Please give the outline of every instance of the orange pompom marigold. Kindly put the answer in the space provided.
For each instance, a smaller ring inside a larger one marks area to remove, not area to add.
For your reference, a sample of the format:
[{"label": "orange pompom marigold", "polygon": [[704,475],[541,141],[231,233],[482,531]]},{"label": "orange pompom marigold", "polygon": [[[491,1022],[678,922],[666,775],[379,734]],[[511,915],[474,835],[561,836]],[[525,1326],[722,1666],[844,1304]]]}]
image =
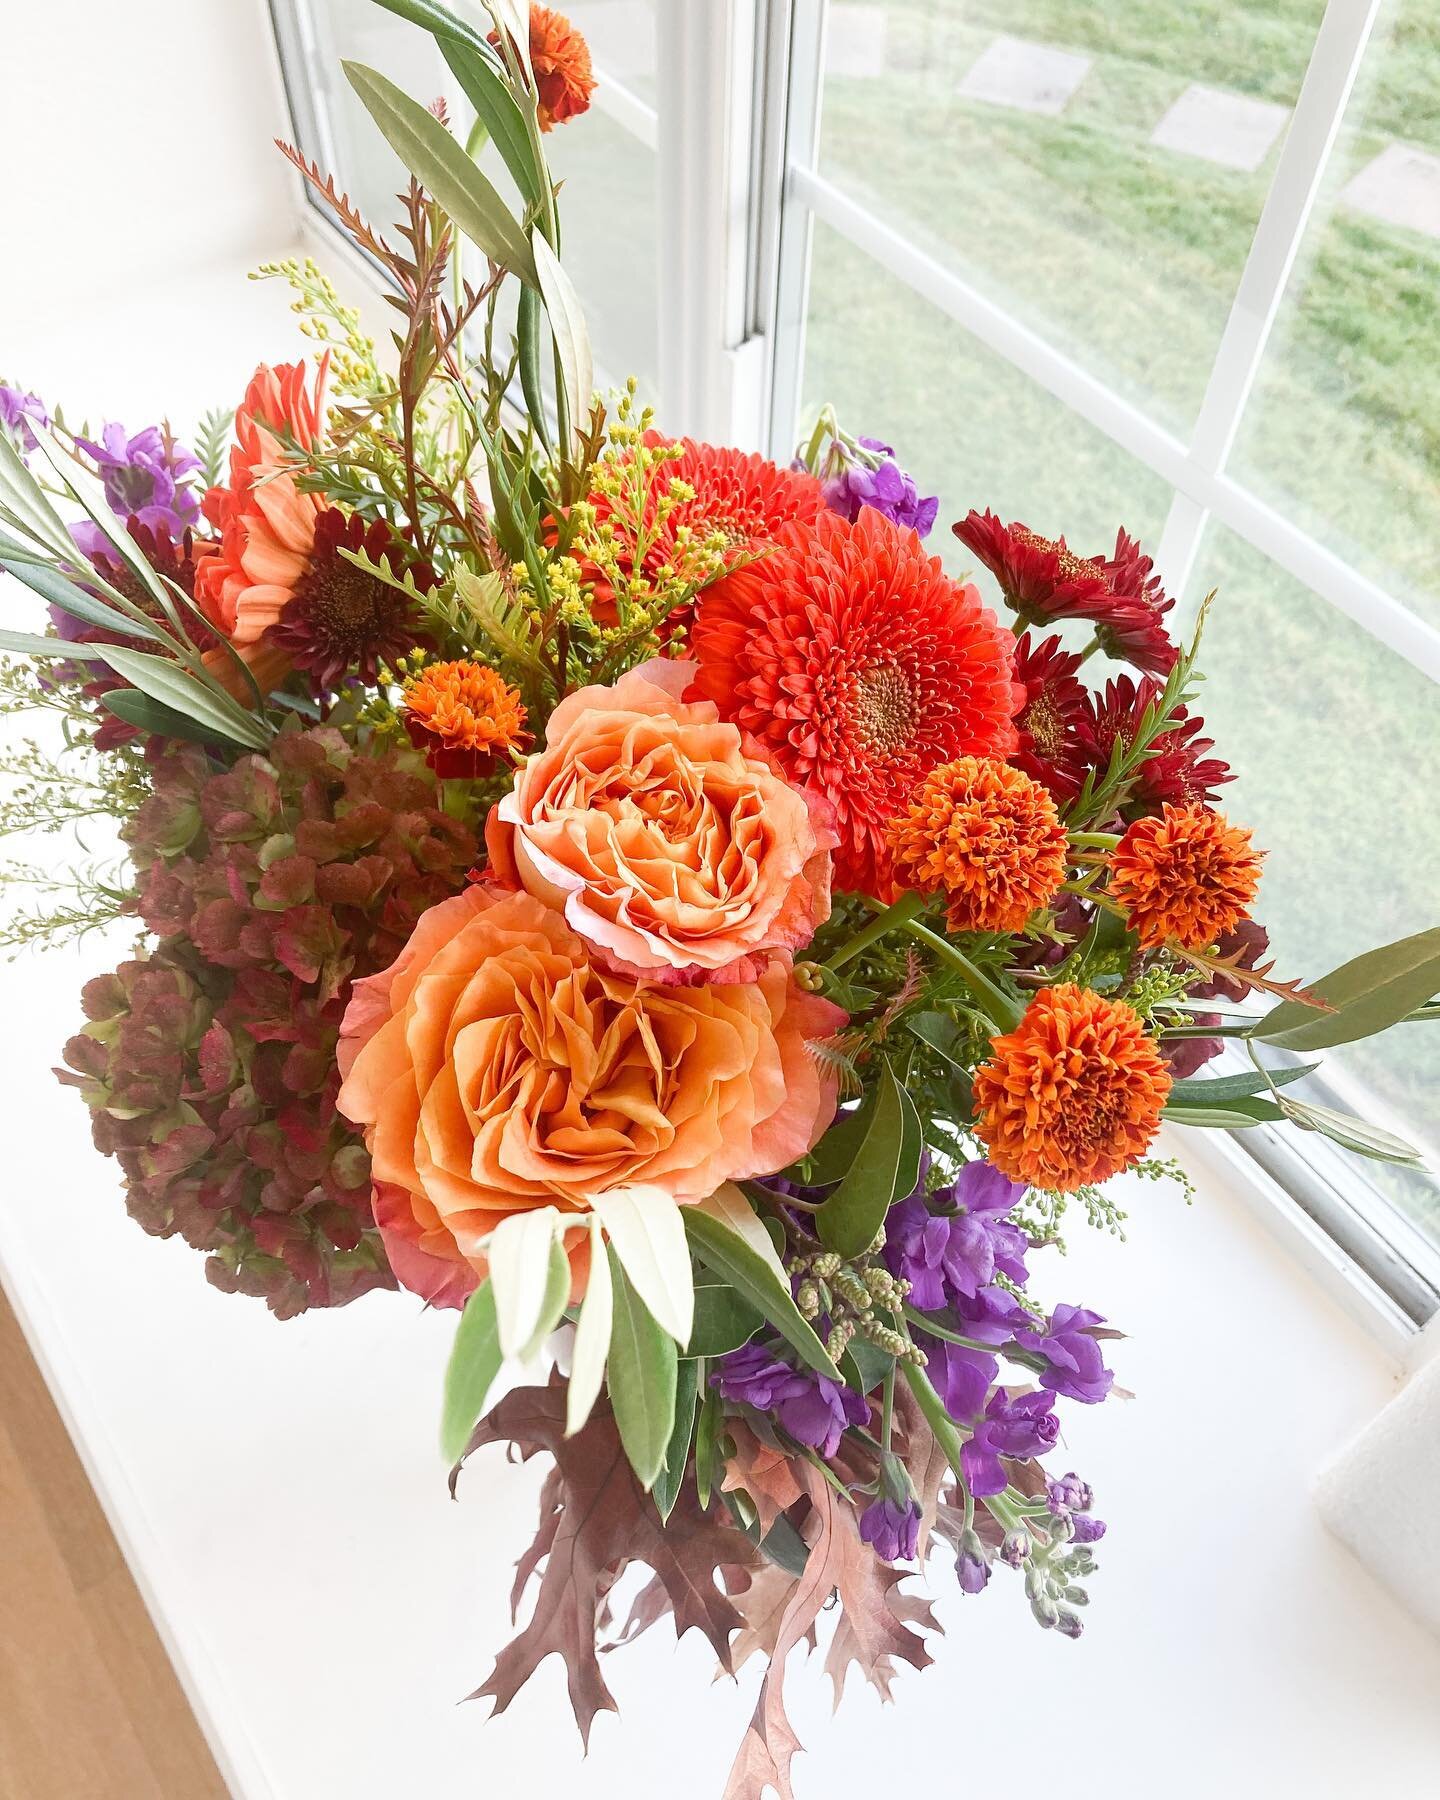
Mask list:
[{"label": "orange pompom marigold", "polygon": [[931,771],[913,792],[907,806],[888,823],[887,834],[896,884],[926,893],[945,892],[949,925],[953,931],[1021,931],[1033,913],[1051,901],[1064,880],[1068,841],[1050,793],[1024,772],[992,758],[960,757]]},{"label": "orange pompom marigold", "polygon": [[526,710],[519,693],[489,666],[468,659],[428,664],[403,685],[404,722],[411,740],[424,751],[431,767],[442,777],[475,777],[487,773],[501,754],[525,741]]},{"label": "orange pompom marigold", "polygon": [[1060,1193],[1103,1182],[1137,1161],[1154,1137],[1172,1080],[1165,1064],[1133,1008],[1071,983],[1060,983],[1036,993],[1015,1031],[992,1041],[990,1059],[975,1072],[973,1088],[977,1114],[976,1132],[988,1147],[990,1161],[1007,1177]]},{"label": "orange pompom marigold", "polygon": [[[596,83],[589,49],[584,37],[565,16],[540,4],[529,6],[529,50],[538,101],[538,125],[543,133],[588,110]],[[492,31],[489,42],[499,45],[499,34]]]},{"label": "orange pompom marigold", "polygon": [[1160,815],[1134,821],[1111,854],[1108,893],[1124,910],[1131,928],[1145,948],[1157,948],[1172,940],[1187,950],[1207,949],[1247,915],[1258,887],[1262,854],[1253,848],[1249,831],[1230,824],[1223,816],[1199,804],[1180,806],[1166,803]]}]

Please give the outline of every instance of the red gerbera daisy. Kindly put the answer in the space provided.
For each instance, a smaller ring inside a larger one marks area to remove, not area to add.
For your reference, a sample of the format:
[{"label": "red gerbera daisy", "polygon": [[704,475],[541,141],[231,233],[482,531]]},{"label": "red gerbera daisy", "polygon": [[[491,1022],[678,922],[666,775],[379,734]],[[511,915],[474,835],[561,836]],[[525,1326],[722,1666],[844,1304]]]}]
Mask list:
[{"label": "red gerbera daisy", "polygon": [[1085,686],[1076,678],[1082,659],[1078,652],[1065,652],[1057,635],[1035,644],[1027,631],[1015,645],[1014,675],[1025,691],[1025,700],[1016,718],[1021,746],[1011,760],[1019,768],[1044,784],[1059,803],[1066,803],[1079,792],[1087,765],[1079,744],[1079,730],[1087,716],[1088,696]]},{"label": "red gerbera daisy", "polygon": [[1011,676],[1012,640],[972,587],[953,581],[910,532],[867,507],[853,523],[825,510],[811,524],[781,529],[769,554],[721,579],[703,593],[691,641],[698,668],[694,690],[753,735],[797,785],[820,792],[833,802],[841,843],[834,853],[836,885],[888,897],[891,887],[884,828],[922,777],[940,764],[965,755],[1005,758],[1017,747],[1013,716],[1024,695]]},{"label": "red gerbera daisy", "polygon": [[[296,667],[306,672],[317,693],[331,693],[348,674],[373,685],[381,663],[396,660],[415,647],[433,648],[433,641],[420,630],[413,601],[407,594],[340,555],[341,550],[364,553],[372,563],[384,563],[398,575],[401,565],[399,546],[388,525],[378,520],[367,525],[359,515],[330,506],[319,514],[307,567],[293,585],[291,597],[279,618],[266,632],[266,642],[285,653]],[[434,577],[427,564],[414,564],[409,571],[421,592],[433,587]]]},{"label": "red gerbera daisy", "polygon": [[[699,537],[719,531],[742,553],[768,545],[786,524],[812,522],[826,510],[820,481],[807,471],[784,468],[757,454],[685,439],[678,441],[682,454],[663,465],[664,480],[652,486],[651,508],[671,481],[682,481],[694,490],[694,498],[677,504],[646,548],[636,572],[653,581],[673,558],[677,533],[683,526]],[[618,536],[621,566],[634,568],[633,549],[638,521],[620,518],[602,498],[595,502]],[[604,624],[616,623],[613,592],[604,582],[596,582],[591,595],[595,616]],[[652,446],[674,442],[652,431],[645,440]],[[677,613],[667,623],[672,631],[689,620]],[[654,510],[643,523],[647,537],[654,529]]]},{"label": "red gerbera daisy", "polygon": [[[1158,812],[1164,804],[1211,803],[1215,789],[1234,778],[1227,764],[1207,754],[1214,749],[1214,741],[1204,735],[1204,721],[1181,706],[1174,714],[1175,724],[1154,741],[1152,752],[1142,763],[1136,783],[1123,810],[1128,818]],[[1103,696],[1089,696],[1086,715],[1078,727],[1078,749],[1085,766],[1105,770],[1117,742],[1129,745],[1148,705],[1161,691],[1161,683],[1149,675],[1136,680],[1125,674],[1109,681]]]},{"label": "red gerbera daisy", "polygon": [[1169,671],[1178,655],[1161,622],[1173,604],[1154,575],[1152,561],[1123,530],[1119,532],[1113,558],[1083,558],[1068,547],[1064,539],[1047,540],[1019,521],[1007,525],[989,512],[973,512],[952,527],[955,534],[994,575],[1011,606],[1026,623],[1039,624],[1073,617],[1092,620],[1105,653],[1161,674]]}]

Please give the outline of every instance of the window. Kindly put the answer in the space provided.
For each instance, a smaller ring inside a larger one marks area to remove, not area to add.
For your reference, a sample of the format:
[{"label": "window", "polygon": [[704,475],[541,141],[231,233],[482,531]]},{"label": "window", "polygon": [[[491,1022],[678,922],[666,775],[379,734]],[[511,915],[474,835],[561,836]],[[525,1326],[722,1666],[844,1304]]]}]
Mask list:
[{"label": "window", "polygon": [[[773,0],[727,8],[632,0],[570,0],[600,75],[595,117],[550,142],[569,191],[567,258],[588,305],[604,375],[638,374],[672,427],[790,452],[805,413],[828,398],[852,428],[884,436],[956,516],[975,503],[1100,550],[1121,522],[1152,546],[1183,614],[1218,586],[1204,661],[1213,678],[1204,709],[1238,775],[1232,806],[1274,851],[1262,909],[1286,971],[1315,975],[1372,943],[1433,924],[1440,883],[1440,430],[1440,131],[1430,99],[1440,47],[1440,12],[1415,0],[1233,0],[1184,8],[1143,0]],[[333,74],[337,52],[381,63],[419,95],[447,90],[428,38],[362,0],[275,0],[298,131],[372,206],[399,178]],[[1440,1183],[1260,1132],[1240,1137],[1419,1320],[1440,1300]],[[1417,1026],[1326,1059],[1328,1090],[1440,1156],[1433,1101],[1440,1077],[1440,1033]],[[966,558],[941,527],[934,546],[958,570]]]}]

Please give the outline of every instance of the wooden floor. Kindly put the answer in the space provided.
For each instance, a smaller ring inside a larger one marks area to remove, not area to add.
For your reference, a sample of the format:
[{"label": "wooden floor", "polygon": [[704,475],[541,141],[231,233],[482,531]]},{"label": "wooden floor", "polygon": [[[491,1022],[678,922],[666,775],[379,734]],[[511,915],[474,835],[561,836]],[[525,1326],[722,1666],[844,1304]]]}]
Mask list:
[{"label": "wooden floor", "polygon": [[153,1626],[12,1312],[0,1293],[0,1800],[226,1800],[227,1793]]}]

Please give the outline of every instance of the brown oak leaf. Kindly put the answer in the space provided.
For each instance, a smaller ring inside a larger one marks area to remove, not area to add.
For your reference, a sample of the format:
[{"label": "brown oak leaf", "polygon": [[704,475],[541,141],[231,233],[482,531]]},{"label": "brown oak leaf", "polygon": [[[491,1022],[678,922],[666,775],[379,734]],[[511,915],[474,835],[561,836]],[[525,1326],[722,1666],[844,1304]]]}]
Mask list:
[{"label": "brown oak leaf", "polygon": [[489,1678],[470,1698],[491,1697],[501,1713],[548,1654],[562,1655],[571,1703],[584,1742],[597,1711],[617,1709],[598,1665],[597,1638],[607,1616],[607,1594],[619,1574],[631,1560],[648,1565],[663,1590],[679,1636],[692,1627],[702,1630],[726,1670],[731,1667],[730,1637],[744,1622],[729,1596],[715,1582],[716,1571],[757,1567],[758,1553],[743,1534],[700,1510],[692,1485],[686,1483],[666,1524],[634,1477],[607,1404],[598,1404],[586,1426],[572,1438],[565,1438],[566,1386],[558,1377],[547,1386],[518,1389],[506,1396],[475,1428],[464,1455],[491,1443],[511,1443],[524,1461],[544,1450],[556,1460],[542,1493],[542,1517],[536,1539],[520,1561],[511,1603],[516,1609],[532,1576],[541,1571],[531,1622],[500,1652]]}]

